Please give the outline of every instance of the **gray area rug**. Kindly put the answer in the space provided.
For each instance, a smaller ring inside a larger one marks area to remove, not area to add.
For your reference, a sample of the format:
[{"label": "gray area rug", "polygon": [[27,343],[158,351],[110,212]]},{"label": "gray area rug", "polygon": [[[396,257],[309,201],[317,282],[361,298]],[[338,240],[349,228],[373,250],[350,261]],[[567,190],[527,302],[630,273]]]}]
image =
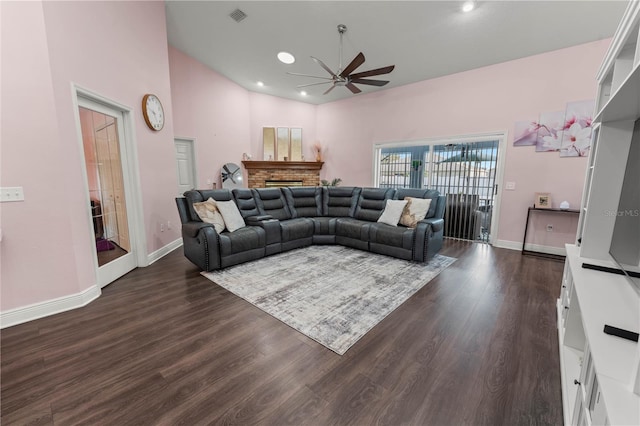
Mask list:
[{"label": "gray area rug", "polygon": [[448,266],[455,262],[454,258],[438,255],[425,265],[340,246],[310,246],[217,271],[202,274],[207,278],[340,355],[344,353],[372,328]]}]

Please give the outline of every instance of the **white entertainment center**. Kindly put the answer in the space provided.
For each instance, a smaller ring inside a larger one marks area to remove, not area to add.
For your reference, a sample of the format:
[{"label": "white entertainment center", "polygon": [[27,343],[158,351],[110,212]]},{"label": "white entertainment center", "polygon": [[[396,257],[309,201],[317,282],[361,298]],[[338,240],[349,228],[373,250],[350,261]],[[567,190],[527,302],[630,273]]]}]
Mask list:
[{"label": "white entertainment center", "polygon": [[[630,147],[640,143],[640,138],[634,136],[634,124],[640,117],[640,2],[636,0],[630,3],[623,17],[597,76],[598,91],[593,129],[593,139],[585,183],[576,245],[567,245],[567,256],[558,306],[558,328],[564,419],[565,425],[640,425],[640,343],[602,332],[605,324],[638,333],[640,329],[640,294],[625,276],[582,268],[583,262],[613,268],[618,267],[609,255]],[[640,181],[636,186],[640,192]]]}]

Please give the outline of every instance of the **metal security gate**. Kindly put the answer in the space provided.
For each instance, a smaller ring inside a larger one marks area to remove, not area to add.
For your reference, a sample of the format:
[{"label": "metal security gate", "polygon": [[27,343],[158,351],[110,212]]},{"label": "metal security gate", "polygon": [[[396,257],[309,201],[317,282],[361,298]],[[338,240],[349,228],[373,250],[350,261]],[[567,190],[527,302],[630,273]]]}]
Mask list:
[{"label": "metal security gate", "polygon": [[430,188],[438,190],[441,194],[447,196],[444,237],[476,241],[489,242],[491,233],[491,225],[497,187],[496,183],[499,143],[498,139],[481,141],[440,144],[436,143],[410,146],[380,148],[378,155],[377,186],[384,187]]}]

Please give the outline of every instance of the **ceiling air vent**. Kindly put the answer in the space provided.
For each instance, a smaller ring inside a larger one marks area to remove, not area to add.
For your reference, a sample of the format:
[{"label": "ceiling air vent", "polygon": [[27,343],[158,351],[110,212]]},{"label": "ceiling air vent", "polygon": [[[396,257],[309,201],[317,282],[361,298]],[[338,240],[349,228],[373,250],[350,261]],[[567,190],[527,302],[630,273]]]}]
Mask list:
[{"label": "ceiling air vent", "polygon": [[239,22],[245,19],[247,16],[244,12],[239,9],[236,9],[229,15],[234,21]]}]

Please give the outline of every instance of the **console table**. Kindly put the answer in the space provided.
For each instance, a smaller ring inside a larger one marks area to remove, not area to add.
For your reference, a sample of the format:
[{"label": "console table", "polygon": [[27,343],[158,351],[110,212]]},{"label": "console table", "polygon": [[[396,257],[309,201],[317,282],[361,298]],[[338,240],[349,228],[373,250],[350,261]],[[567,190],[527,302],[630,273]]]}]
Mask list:
[{"label": "console table", "polygon": [[525,249],[528,230],[531,213],[538,211],[550,213],[567,214],[567,213],[574,214],[579,214],[581,210],[571,209],[564,209],[544,208],[529,207],[528,209],[523,239],[522,255],[534,255],[556,259],[564,259],[564,256],[536,251],[534,250],[527,250]]}]

